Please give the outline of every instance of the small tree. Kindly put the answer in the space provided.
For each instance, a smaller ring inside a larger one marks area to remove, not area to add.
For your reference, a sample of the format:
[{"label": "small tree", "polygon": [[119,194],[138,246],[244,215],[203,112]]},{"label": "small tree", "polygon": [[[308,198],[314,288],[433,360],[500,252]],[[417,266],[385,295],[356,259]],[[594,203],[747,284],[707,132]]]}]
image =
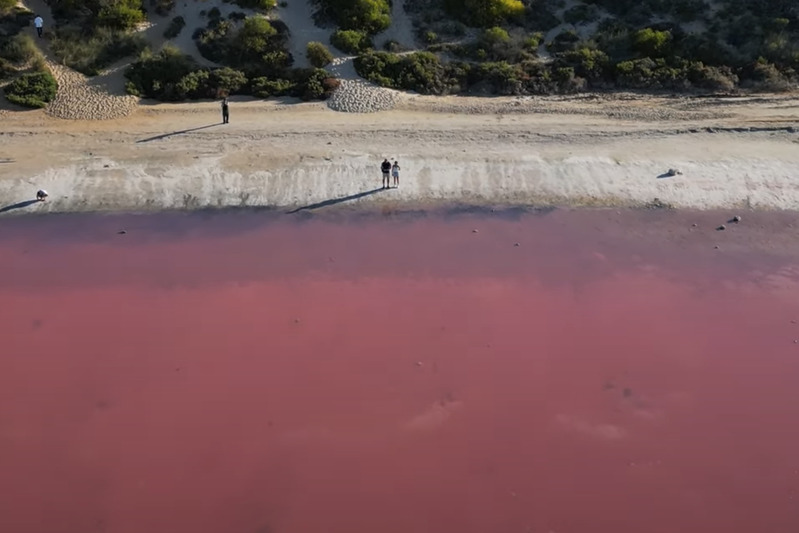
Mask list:
[{"label": "small tree", "polygon": [[333,59],[333,55],[327,48],[325,45],[319,42],[308,42],[306,54],[311,65],[318,68],[321,68],[331,63]]}]

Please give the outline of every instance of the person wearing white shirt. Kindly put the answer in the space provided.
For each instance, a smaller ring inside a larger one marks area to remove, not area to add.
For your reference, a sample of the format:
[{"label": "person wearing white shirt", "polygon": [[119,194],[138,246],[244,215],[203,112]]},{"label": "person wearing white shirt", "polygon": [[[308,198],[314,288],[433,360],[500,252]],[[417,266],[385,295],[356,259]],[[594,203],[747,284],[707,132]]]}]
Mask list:
[{"label": "person wearing white shirt", "polygon": [[41,16],[37,15],[34,20],[34,25],[36,29],[39,38],[41,38],[43,33],[43,19]]}]

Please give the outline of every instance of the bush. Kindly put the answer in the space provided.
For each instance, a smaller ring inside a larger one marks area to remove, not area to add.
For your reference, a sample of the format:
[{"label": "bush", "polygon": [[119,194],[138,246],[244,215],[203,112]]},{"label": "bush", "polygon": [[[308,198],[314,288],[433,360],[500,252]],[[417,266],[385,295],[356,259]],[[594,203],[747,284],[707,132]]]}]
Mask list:
[{"label": "bush", "polygon": [[373,35],[387,29],[390,24],[390,9],[389,0],[319,0],[323,14],[328,18],[332,20],[343,30],[354,30],[369,35]]},{"label": "bush", "polygon": [[259,9],[265,11],[273,9],[276,5],[276,0],[234,0],[235,4],[243,8],[255,9]]},{"label": "bush", "polygon": [[57,87],[57,83],[55,79],[49,71],[24,74],[10,83],[5,89],[6,96],[8,100],[15,104],[33,108],[40,108],[44,107],[55,98]]},{"label": "bush", "polygon": [[251,86],[252,94],[260,98],[266,98],[274,96],[283,96],[291,93],[295,91],[295,82],[284,79],[270,79],[266,77],[259,77],[251,80]]},{"label": "bush", "polygon": [[505,21],[512,19],[519,19],[523,16],[525,8],[521,0],[445,0],[445,8],[450,14],[467,23],[479,27],[488,27],[498,25]]},{"label": "bush", "polygon": [[123,58],[136,55],[146,48],[147,42],[142,35],[100,27],[93,36],[87,37],[83,36],[78,29],[68,27],[57,30],[51,42],[51,48],[54,55],[63,63],[71,68],[90,76],[97,75],[102,69]]},{"label": "bush", "polygon": [[212,7],[207,13],[207,17],[213,20],[222,18],[221,17],[221,12],[218,7]]},{"label": "bush", "polygon": [[17,0],[0,0],[0,14],[4,14],[10,11],[17,6]]},{"label": "bush", "polygon": [[355,61],[355,68],[359,75],[377,84],[389,87],[414,91],[424,94],[446,94],[458,90],[466,77],[457,74],[459,65],[446,66],[441,63],[436,55],[429,52],[416,52],[402,56],[386,52],[377,52],[371,51],[357,57]]},{"label": "bush", "polygon": [[113,2],[105,3],[98,12],[98,23],[109,28],[120,30],[128,30],[133,28],[138,24],[144,21],[145,17],[141,7],[141,0],[117,0]]},{"label": "bush", "polygon": [[330,37],[331,44],[344,53],[356,54],[364,51],[372,47],[372,42],[367,34],[359,31],[351,30],[336,30]]},{"label": "bush", "polygon": [[[186,97],[186,89],[191,86],[192,79],[185,81],[179,86],[184,77],[199,69],[195,61],[189,56],[183,54],[178,48],[171,46],[166,46],[157,54],[147,51],[125,71],[125,75],[131,83],[131,88],[138,94],[144,97],[168,101],[179,101]],[[202,80],[198,79],[197,84]]]},{"label": "bush", "polygon": [[306,54],[311,65],[318,68],[321,68],[329,64],[333,61],[333,55],[321,42],[308,42]]},{"label": "bush", "polygon": [[226,64],[244,71],[249,77],[281,77],[284,69],[288,68],[293,60],[286,48],[287,33],[283,26],[262,17],[248,17],[238,31],[232,22],[223,19],[215,24],[209,24],[209,28],[202,30],[196,35],[198,48],[204,57],[214,62]]},{"label": "bush", "polygon": [[662,57],[668,54],[672,40],[672,34],[668,31],[660,31],[649,28],[645,28],[634,33],[632,39],[633,47],[642,57]]},{"label": "bush", "polygon": [[328,98],[339,85],[339,80],[332,77],[323,69],[314,68],[298,72],[298,77],[294,92],[302,99],[307,101],[312,100],[323,100]]},{"label": "bush", "polygon": [[186,24],[185,19],[181,16],[176,16],[171,20],[169,25],[163,34],[165,38],[170,39],[177,37],[185,26]]}]

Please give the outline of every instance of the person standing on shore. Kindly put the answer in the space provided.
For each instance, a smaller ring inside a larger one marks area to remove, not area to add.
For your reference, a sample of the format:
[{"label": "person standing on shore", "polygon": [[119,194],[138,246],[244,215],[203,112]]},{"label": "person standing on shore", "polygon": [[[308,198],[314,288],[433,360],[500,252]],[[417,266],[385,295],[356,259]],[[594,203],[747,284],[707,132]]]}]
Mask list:
[{"label": "person standing on shore", "polygon": [[399,179],[400,167],[398,161],[395,160],[395,161],[392,167],[391,172],[393,179],[394,187],[398,188],[399,184]]},{"label": "person standing on shore", "polygon": [[37,15],[34,20],[34,25],[36,29],[38,37],[41,38],[43,34],[43,18],[39,15]]},{"label": "person standing on shore", "polygon": [[228,99],[229,98],[225,97],[224,98],[221,105],[222,112],[223,124],[228,124],[229,122],[229,104]]},{"label": "person standing on shore", "polygon": [[390,188],[390,179],[391,163],[385,158],[381,165],[382,179],[383,184],[382,188],[385,189]]}]

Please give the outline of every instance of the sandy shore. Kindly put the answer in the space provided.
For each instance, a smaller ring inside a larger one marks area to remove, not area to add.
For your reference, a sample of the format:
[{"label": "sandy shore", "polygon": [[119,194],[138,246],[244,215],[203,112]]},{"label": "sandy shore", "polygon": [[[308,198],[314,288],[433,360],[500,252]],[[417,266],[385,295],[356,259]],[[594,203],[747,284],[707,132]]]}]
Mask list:
[{"label": "sandy shore", "polygon": [[[405,97],[395,110],[374,114],[337,113],[321,103],[233,101],[230,125],[221,126],[217,102],[140,105],[130,117],[105,121],[69,121],[52,118],[41,111],[0,110],[0,215],[72,211],[128,211],[238,206],[331,207],[354,204],[393,208],[428,203],[454,203],[539,205],[641,206],[658,200],[676,207],[707,209],[714,208],[799,209],[799,98],[787,96],[715,99],[657,98],[628,95],[608,97],[492,99]],[[400,189],[381,192],[379,165],[383,158],[398,159],[403,170]],[[38,204],[28,203],[39,187],[49,191],[50,201]],[[671,167],[682,172],[674,177],[663,176]]]}]

